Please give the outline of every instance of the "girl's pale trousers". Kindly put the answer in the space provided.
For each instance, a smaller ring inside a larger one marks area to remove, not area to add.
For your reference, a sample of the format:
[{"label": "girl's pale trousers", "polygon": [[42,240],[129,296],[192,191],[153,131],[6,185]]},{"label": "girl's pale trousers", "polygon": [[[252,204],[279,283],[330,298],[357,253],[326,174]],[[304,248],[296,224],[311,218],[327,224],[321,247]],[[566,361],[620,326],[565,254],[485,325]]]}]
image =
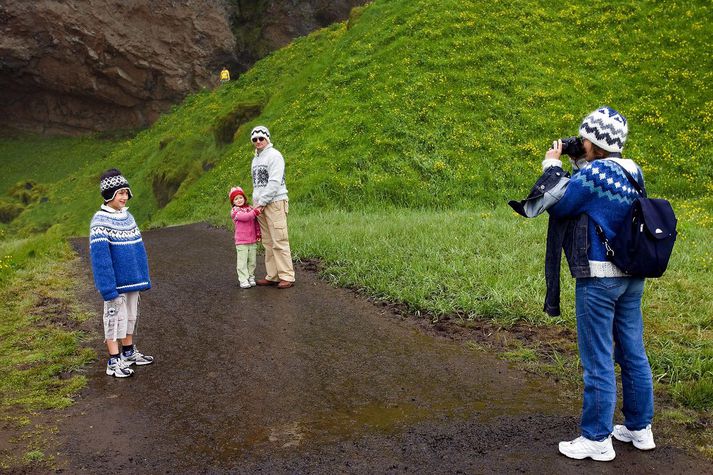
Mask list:
[{"label": "girl's pale trousers", "polygon": [[257,243],[247,244],[236,245],[237,259],[237,265],[236,265],[239,282],[242,284],[247,284],[250,278],[254,279],[255,275],[256,261],[256,253]]}]

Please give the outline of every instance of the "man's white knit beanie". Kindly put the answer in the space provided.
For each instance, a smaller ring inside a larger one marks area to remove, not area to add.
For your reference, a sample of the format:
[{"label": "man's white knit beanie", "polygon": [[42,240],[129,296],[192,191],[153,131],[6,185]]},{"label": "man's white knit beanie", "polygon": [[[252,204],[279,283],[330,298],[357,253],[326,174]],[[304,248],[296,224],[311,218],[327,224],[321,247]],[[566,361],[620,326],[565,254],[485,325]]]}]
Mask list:
[{"label": "man's white knit beanie", "polygon": [[589,140],[600,148],[609,152],[616,152],[621,153],[628,136],[628,127],[626,118],[617,111],[607,106],[603,106],[585,117],[579,129],[580,136]]},{"label": "man's white knit beanie", "polygon": [[270,139],[270,134],[268,128],[260,125],[253,128],[250,134],[250,138],[251,140],[257,137],[261,137],[265,138],[269,143]]}]

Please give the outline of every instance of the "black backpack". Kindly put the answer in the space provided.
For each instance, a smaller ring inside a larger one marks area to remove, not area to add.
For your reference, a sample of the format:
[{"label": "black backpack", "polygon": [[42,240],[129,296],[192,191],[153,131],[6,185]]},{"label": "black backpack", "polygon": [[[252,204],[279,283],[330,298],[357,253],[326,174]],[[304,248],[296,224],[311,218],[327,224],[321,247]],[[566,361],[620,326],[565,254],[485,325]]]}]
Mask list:
[{"label": "black backpack", "polygon": [[662,276],[667,267],[677,235],[677,219],[670,203],[664,199],[647,198],[646,192],[626,169],[617,164],[621,167],[631,185],[639,193],[639,197],[633,203],[624,221],[611,241],[607,239],[600,225],[596,225],[596,231],[606,249],[608,259],[626,274],[637,277],[658,277]]}]

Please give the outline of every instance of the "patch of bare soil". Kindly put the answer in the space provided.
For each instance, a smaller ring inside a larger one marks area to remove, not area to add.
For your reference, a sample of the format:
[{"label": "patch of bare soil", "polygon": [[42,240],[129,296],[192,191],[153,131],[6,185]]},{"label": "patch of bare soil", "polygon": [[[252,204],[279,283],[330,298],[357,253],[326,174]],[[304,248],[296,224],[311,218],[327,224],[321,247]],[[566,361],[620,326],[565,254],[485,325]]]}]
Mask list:
[{"label": "patch of bare soil", "polygon": [[[355,292],[331,287],[314,272],[318,263],[307,263],[297,270],[297,286],[287,290],[259,287],[247,290],[237,288],[231,232],[199,224],[145,232],[154,288],[144,294],[136,342],[141,350],[156,357],[156,364],[138,368],[134,377],[119,381],[104,375],[105,359],[89,369],[89,385],[72,408],[63,413],[53,451],[57,452],[60,473],[579,473],[713,473],[709,462],[680,451],[665,437],[658,437],[656,451],[642,452],[615,441],[616,459],[609,463],[570,460],[558,454],[557,442],[578,436],[579,403],[563,395],[562,387],[552,380],[525,372],[495,357],[493,348],[477,351],[464,343],[471,340],[489,341],[502,330],[477,321],[473,329],[446,323],[431,325],[428,319],[405,318],[399,308],[372,302]],[[85,245],[79,250],[87,284],[83,295],[97,311],[96,327],[99,332],[101,302],[92,288]],[[525,327],[514,330],[524,339],[538,340],[543,335]],[[574,341],[573,335],[549,329],[552,340]],[[92,344],[104,355],[103,344],[99,335]]]}]

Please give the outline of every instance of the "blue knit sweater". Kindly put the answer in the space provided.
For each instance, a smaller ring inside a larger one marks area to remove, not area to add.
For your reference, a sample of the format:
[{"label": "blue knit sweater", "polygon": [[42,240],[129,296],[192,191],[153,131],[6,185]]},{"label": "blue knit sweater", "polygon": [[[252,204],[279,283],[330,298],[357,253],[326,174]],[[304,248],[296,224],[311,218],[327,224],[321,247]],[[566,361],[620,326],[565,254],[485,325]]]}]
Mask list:
[{"label": "blue knit sweater", "polygon": [[596,231],[596,224],[600,225],[609,240],[614,238],[633,202],[638,196],[619,165],[624,166],[644,189],[644,183],[642,173],[638,166],[631,160],[618,158],[609,158],[592,161],[574,173],[562,198],[550,211],[555,217],[566,218],[575,217],[583,213],[589,215],[588,235],[589,247],[587,251],[591,277],[617,277],[626,275],[606,258],[606,250]]},{"label": "blue knit sweater", "polygon": [[111,300],[123,293],[146,290],[151,287],[148,268],[147,256],[139,229],[134,218],[126,209],[116,211],[107,206],[103,205],[93,218],[90,225],[90,254],[95,285],[105,301]]}]

